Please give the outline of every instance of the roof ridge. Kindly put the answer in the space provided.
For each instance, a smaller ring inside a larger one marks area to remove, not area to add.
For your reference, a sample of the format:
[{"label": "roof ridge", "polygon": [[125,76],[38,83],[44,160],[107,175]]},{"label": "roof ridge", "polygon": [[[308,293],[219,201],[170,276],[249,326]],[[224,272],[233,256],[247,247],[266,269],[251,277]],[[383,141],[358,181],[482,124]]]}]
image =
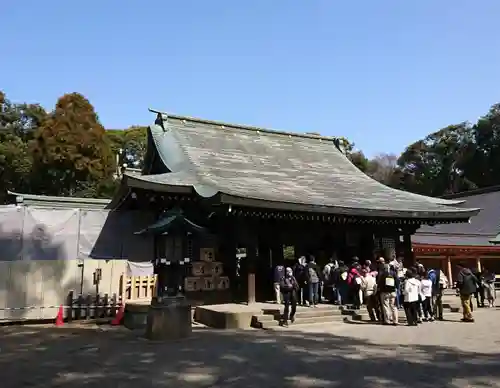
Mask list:
[{"label": "roof ridge", "polygon": [[278,135],[319,140],[324,140],[334,142],[338,138],[333,136],[315,135],[311,133],[302,133],[292,132],[261,127],[249,125],[230,123],[221,121],[204,119],[195,117],[167,113],[165,112],[149,109],[150,112],[161,114],[164,121],[168,121],[168,118],[171,118],[183,121],[187,121],[204,124],[219,126],[223,129],[226,127],[246,130],[254,132],[261,132]]}]

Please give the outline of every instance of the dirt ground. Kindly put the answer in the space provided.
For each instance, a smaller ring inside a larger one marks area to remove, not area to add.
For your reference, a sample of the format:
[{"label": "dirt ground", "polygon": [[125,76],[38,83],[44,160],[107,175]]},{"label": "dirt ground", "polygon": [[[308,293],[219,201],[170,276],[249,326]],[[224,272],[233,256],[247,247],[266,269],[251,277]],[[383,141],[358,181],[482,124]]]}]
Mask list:
[{"label": "dirt ground", "polygon": [[291,327],[277,332],[253,330],[237,331],[222,331],[200,328],[195,328],[193,337],[186,340],[163,343],[150,342],[123,328],[117,328],[76,325],[59,328],[52,326],[13,326],[0,328],[0,360],[2,388],[35,387],[68,387],[79,388],[96,386],[100,388],[185,387],[354,387],[358,388],[371,387],[500,387],[500,309],[477,311],[475,324],[470,324],[453,321],[430,323],[417,327],[387,327],[365,324],[346,324],[316,325],[300,330]]}]

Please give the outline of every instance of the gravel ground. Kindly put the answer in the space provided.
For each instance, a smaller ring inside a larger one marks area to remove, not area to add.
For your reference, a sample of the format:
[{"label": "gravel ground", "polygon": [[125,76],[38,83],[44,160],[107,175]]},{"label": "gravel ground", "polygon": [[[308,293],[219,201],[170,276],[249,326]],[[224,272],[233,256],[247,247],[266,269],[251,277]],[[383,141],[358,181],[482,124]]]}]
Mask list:
[{"label": "gravel ground", "polygon": [[51,326],[16,326],[0,328],[0,362],[2,381],[0,387],[69,387],[76,388],[96,386],[100,388],[193,387],[353,387],[357,388],[372,387],[500,387],[500,331],[498,326],[500,310],[492,309],[475,312],[476,323],[470,324],[453,321],[429,323],[416,327],[387,327],[365,324],[346,324],[316,325],[299,330],[292,327],[277,332],[253,330],[239,331],[218,331],[196,327],[193,337],[187,340],[164,343],[150,342],[123,328],[117,328],[75,325],[58,328]]}]

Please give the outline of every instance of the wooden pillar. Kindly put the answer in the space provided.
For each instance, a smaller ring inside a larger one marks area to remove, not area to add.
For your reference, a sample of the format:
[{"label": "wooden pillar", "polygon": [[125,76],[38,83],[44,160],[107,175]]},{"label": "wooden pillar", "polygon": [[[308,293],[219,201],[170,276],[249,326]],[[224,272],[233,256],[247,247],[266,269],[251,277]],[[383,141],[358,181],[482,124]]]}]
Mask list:
[{"label": "wooden pillar", "polygon": [[219,250],[220,260],[223,264],[223,274],[229,278],[229,290],[225,296],[228,302],[230,298],[233,301],[242,296],[237,294],[239,294],[240,285],[239,272],[237,266],[237,257],[236,259],[237,244],[235,236],[228,226],[225,230],[225,235],[219,236]]},{"label": "wooden pillar", "polygon": [[256,291],[255,270],[258,251],[254,244],[249,245],[246,249],[247,271],[247,303],[251,304],[256,302]]},{"label": "wooden pillar", "polygon": [[411,239],[411,234],[405,231],[404,234],[403,238],[404,258],[403,262],[405,267],[407,268],[411,268],[415,263],[415,261],[412,248]]},{"label": "wooden pillar", "polygon": [[453,285],[453,277],[451,260],[450,256],[448,256],[446,257],[447,263],[447,274],[450,287],[450,289]]},{"label": "wooden pillar", "polygon": [[269,244],[262,240],[259,240],[258,251],[258,257],[256,263],[256,299],[261,300],[273,300],[273,292],[271,285],[273,281],[273,268],[271,265],[271,257]]},{"label": "wooden pillar", "polygon": [[481,258],[479,256],[477,257],[476,258],[476,266],[478,271],[481,272],[482,270]]}]

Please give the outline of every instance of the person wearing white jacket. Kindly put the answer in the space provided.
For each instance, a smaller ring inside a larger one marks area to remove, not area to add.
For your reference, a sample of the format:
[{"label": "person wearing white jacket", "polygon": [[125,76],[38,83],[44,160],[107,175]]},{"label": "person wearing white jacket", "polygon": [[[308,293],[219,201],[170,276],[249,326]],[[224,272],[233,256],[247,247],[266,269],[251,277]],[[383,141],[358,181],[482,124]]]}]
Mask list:
[{"label": "person wearing white jacket", "polygon": [[407,321],[409,326],[418,326],[418,309],[419,297],[422,293],[421,286],[421,282],[417,279],[412,271],[408,270],[406,274],[406,279],[404,283],[403,291],[404,299],[404,305]]}]

